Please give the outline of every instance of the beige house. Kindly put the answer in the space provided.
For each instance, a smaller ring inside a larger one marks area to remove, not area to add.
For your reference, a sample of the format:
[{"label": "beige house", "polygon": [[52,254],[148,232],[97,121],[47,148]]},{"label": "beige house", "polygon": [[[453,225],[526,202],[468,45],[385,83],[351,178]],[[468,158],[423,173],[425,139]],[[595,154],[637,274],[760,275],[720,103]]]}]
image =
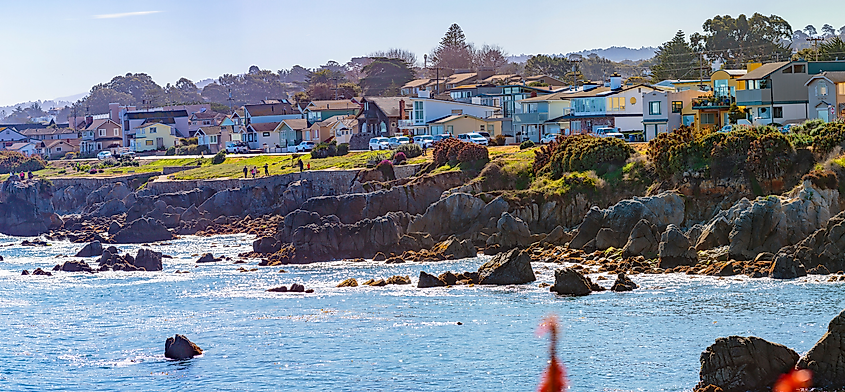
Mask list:
[{"label": "beige house", "polygon": [[489,132],[490,128],[490,122],[475,116],[464,114],[459,115],[452,115],[432,121],[428,123],[429,131],[429,135],[435,135],[447,133],[454,135],[463,134],[473,132]]},{"label": "beige house", "polygon": [[837,72],[824,72],[810,78],[804,85],[807,86],[809,95],[808,112],[808,116],[811,120],[817,118],[826,121],[832,121],[839,118],[845,118],[845,71],[839,71]]}]

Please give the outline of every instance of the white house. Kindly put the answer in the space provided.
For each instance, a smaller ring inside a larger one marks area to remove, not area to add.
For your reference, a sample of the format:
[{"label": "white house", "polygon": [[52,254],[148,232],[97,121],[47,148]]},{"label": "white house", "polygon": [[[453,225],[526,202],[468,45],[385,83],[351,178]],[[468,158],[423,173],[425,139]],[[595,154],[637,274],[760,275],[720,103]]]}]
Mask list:
[{"label": "white house", "polygon": [[417,97],[408,99],[411,101],[411,115],[409,120],[399,120],[399,129],[410,135],[418,135],[431,134],[430,123],[451,116],[469,115],[478,118],[483,119],[494,116],[500,108],[489,106],[430,98],[426,97]]}]

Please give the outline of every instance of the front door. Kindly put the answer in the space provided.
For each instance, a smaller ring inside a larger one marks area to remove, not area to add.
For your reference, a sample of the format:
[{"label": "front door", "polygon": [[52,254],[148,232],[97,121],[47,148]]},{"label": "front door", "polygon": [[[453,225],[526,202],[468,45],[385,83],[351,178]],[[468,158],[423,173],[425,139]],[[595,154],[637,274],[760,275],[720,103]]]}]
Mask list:
[{"label": "front door", "polygon": [[821,119],[825,122],[829,122],[829,118],[828,114],[829,112],[827,108],[824,109],[819,109],[817,110],[818,116],[817,118]]},{"label": "front door", "polygon": [[164,146],[163,138],[156,138],[156,145],[157,149],[161,149],[165,147]]}]

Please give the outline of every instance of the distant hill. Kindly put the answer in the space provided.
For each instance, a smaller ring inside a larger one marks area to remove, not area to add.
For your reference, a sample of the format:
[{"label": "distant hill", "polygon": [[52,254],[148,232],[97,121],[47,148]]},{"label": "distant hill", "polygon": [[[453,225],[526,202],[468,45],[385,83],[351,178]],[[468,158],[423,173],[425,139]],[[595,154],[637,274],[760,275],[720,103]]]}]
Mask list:
[{"label": "distant hill", "polygon": [[[616,62],[620,62],[626,60],[637,61],[653,58],[657,47],[649,47],[633,48],[613,46],[605,49],[592,49],[564,54],[553,54],[553,56],[567,56],[571,54],[576,54],[584,56],[594,53],[599,56]],[[525,62],[531,55],[522,54],[509,56],[509,61],[520,63]]]}]

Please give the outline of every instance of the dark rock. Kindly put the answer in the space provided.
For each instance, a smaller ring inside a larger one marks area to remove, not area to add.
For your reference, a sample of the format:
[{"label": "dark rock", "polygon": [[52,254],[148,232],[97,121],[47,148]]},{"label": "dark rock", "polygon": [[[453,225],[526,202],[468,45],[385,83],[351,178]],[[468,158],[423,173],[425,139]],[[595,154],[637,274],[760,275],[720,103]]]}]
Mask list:
[{"label": "dark rock", "polygon": [[521,219],[512,215],[508,212],[503,212],[497,222],[496,225],[497,232],[487,239],[486,244],[488,247],[498,243],[500,249],[504,251],[512,249],[517,247],[522,248],[528,247],[532,242],[532,238],[530,230],[527,224]]},{"label": "dark rock", "polygon": [[733,222],[733,228],[729,236],[729,255],[731,259],[740,260],[750,260],[763,251],[774,252],[789,244],[788,237],[787,218],[780,200],[777,196],[756,199],[750,208],[740,213],[738,218]]},{"label": "dark rock", "polygon": [[52,202],[53,185],[48,181],[44,180],[31,181],[33,180],[20,181],[11,176],[0,185],[0,233],[15,236],[36,236],[45,233],[51,229],[61,227],[63,222],[56,214]]},{"label": "dark rock", "polygon": [[800,261],[799,259],[787,253],[778,253],[769,271],[769,277],[776,279],[793,279],[807,275],[804,265]]},{"label": "dark rock", "polygon": [[653,258],[659,250],[660,236],[657,226],[646,220],[642,219],[633,227],[627,242],[623,248],[622,257],[625,258],[642,255],[647,258]]},{"label": "dark rock", "polygon": [[638,287],[624,272],[620,272],[617,276],[617,280],[616,280],[611,288],[611,291],[618,292],[631,291],[638,288]]},{"label": "dark rock", "polygon": [[845,350],[842,349],[845,345],[845,310],[831,320],[827,331],[821,338],[797,363],[797,369],[808,369],[812,371],[813,386],[827,390],[838,390],[845,387]]},{"label": "dark rock", "polygon": [[470,240],[459,241],[456,236],[450,236],[448,239],[437,244],[431,249],[432,253],[443,255],[444,258],[453,260],[473,257],[477,257],[477,250]]},{"label": "dark rock", "polygon": [[427,273],[421,270],[420,274],[417,287],[419,288],[442,287],[448,285],[441,280],[436,276]]},{"label": "dark rock", "polygon": [[729,244],[729,237],[732,227],[726,218],[722,216],[715,218],[705,226],[695,245],[695,250],[707,250]]},{"label": "dark rock", "polygon": [[77,253],[75,257],[88,257],[101,256],[103,252],[102,244],[98,241],[94,241],[86,245]]},{"label": "dark rock", "polygon": [[819,265],[806,271],[807,275],[829,275],[830,271],[823,265]]},{"label": "dark rock", "polygon": [[134,260],[134,265],[140,269],[144,269],[146,271],[162,271],[163,268],[162,263],[162,253],[158,252],[145,248],[140,248]]},{"label": "dark rock", "polygon": [[272,288],[265,290],[268,292],[288,292],[288,288],[285,286],[279,286],[281,287]]},{"label": "dark rock", "polygon": [[31,273],[27,270],[23,270],[21,274],[23,276],[31,275],[29,274]]},{"label": "dark rock", "polygon": [[115,243],[145,243],[169,240],[174,239],[174,235],[160,222],[156,220],[148,218],[139,218],[121,229],[112,238]]},{"label": "dark rock", "polygon": [[479,267],[479,284],[486,285],[498,285],[521,284],[531,282],[536,280],[531,264],[530,252],[527,250],[511,249],[510,251],[496,255],[491,260]]},{"label": "dark rock", "polygon": [[572,234],[565,231],[562,226],[558,225],[540,242],[555,245],[564,245],[572,239]]},{"label": "dark rock", "polygon": [[409,276],[403,276],[397,275],[389,278],[384,282],[389,285],[393,284],[394,285],[406,285],[411,284],[411,280]]},{"label": "dark rock", "polygon": [[782,345],[777,344],[755,337],[730,336],[726,338],[719,338],[701,354],[700,360],[701,364],[699,387],[703,387],[711,384],[721,388],[726,392],[761,391],[771,387],[781,375],[793,369],[799,358],[796,352]]},{"label": "dark rock", "polygon": [[455,285],[459,279],[450,271],[446,271],[448,272],[443,273],[436,278],[444,282],[448,285]]},{"label": "dark rock", "polygon": [[405,263],[405,260],[400,257],[396,256],[394,257],[388,258],[385,262],[385,264],[400,264]]},{"label": "dark rock", "polygon": [[59,270],[67,272],[84,272],[93,273],[94,271],[86,262],[79,260],[71,260],[67,261],[60,266]]},{"label": "dark rock", "polygon": [[48,276],[52,276],[52,273],[47,271],[45,271],[40,268],[36,268],[32,273],[32,275]]},{"label": "dark rock", "polygon": [[385,254],[381,252],[377,252],[373,258],[373,261],[384,261],[386,260],[386,256]]},{"label": "dark rock", "polygon": [[189,359],[202,354],[203,350],[184,336],[178,334],[173,337],[166,340],[165,347],[165,357],[167,358],[179,360]]},{"label": "dark rock", "polygon": [[198,263],[203,263],[218,262],[222,260],[222,258],[216,258],[210,253],[205,253],[195,262]]},{"label": "dark rock", "polygon": [[289,290],[290,292],[294,292],[301,293],[305,292],[305,288],[304,286],[300,284],[295,283],[293,284],[292,284]]},{"label": "dark rock", "polygon": [[121,230],[123,226],[119,223],[115,221],[113,221],[109,224],[108,233],[108,234],[113,236],[115,234]]},{"label": "dark rock", "polygon": [[584,296],[591,293],[591,285],[587,278],[577,270],[570,268],[563,268],[555,271],[555,283],[549,290],[561,295],[574,296]]},{"label": "dark rock", "polygon": [[696,251],[690,245],[689,240],[677,226],[673,225],[669,225],[666,230],[661,236],[659,247],[659,254],[658,267],[663,269],[674,268],[680,266],[693,266],[697,264],[698,258]]},{"label": "dark rock", "polygon": [[29,246],[33,247],[40,246],[50,246],[48,245],[50,244],[43,240],[38,239],[34,239],[32,240],[25,240],[21,242],[22,247],[23,246]]},{"label": "dark rock", "polygon": [[253,251],[257,253],[266,254],[272,254],[277,252],[281,249],[282,245],[278,240],[273,237],[263,237],[258,239],[253,242]]}]

